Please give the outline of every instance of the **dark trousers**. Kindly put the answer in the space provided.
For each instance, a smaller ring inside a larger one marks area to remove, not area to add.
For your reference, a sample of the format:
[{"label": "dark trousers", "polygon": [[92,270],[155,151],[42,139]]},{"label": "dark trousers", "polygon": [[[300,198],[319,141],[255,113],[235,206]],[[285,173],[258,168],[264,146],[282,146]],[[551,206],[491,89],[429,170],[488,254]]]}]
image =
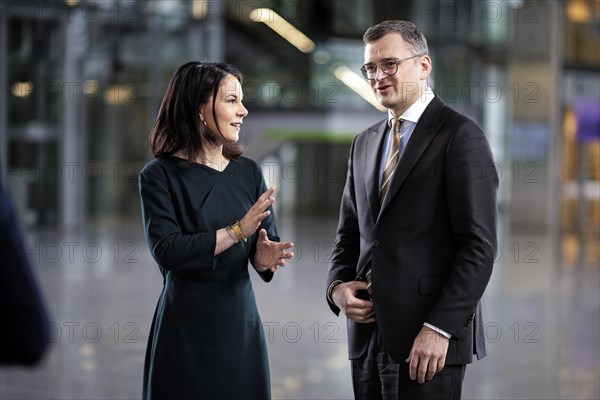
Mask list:
[{"label": "dark trousers", "polygon": [[461,398],[462,384],[465,371],[465,365],[446,366],[430,380],[422,384],[411,380],[409,376],[409,365],[403,361],[399,363],[395,361],[386,353],[377,328],[375,325],[365,356],[351,361],[352,377],[355,399],[360,400],[400,400],[404,399],[411,400],[457,400]]}]

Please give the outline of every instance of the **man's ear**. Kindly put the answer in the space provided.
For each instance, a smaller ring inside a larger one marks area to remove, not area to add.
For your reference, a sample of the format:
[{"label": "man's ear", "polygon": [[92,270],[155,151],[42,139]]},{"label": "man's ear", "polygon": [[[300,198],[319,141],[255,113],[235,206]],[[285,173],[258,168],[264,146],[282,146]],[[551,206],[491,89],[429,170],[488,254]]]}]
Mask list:
[{"label": "man's ear", "polygon": [[425,80],[428,77],[432,70],[432,65],[431,60],[428,55],[426,55],[422,58],[421,63],[421,74]]}]

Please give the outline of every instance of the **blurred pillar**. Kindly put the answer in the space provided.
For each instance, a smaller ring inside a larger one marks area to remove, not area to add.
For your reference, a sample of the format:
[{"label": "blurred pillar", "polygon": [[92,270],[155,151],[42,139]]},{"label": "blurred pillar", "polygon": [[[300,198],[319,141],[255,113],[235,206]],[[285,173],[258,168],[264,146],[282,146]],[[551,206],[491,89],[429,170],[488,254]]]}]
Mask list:
[{"label": "blurred pillar", "polygon": [[194,22],[190,24],[188,31],[187,42],[188,49],[187,50],[187,54],[190,60],[199,61],[203,61],[208,60],[208,55],[203,52],[203,43],[204,31],[202,23],[194,21]]},{"label": "blurred pillar", "polygon": [[81,117],[82,105],[81,89],[82,85],[82,74],[81,61],[86,49],[87,27],[84,17],[84,13],[73,13],[73,17],[68,19],[65,23],[64,34],[65,39],[63,63],[63,83],[66,87],[75,88],[63,97],[62,112],[62,129],[59,135],[61,139],[60,143],[59,158],[67,175],[61,182],[59,198],[60,202],[60,213],[62,225],[67,228],[75,227],[84,223],[85,213],[85,204],[87,188],[87,183],[84,178],[87,170],[87,150],[86,145],[87,133],[84,129]]},{"label": "blurred pillar", "polygon": [[0,179],[4,177],[4,173],[3,169],[7,166],[8,161],[7,157],[8,153],[7,149],[8,143],[8,102],[10,97],[9,88],[8,75],[7,71],[8,65],[8,47],[8,17],[1,12],[0,13],[0,97]]},{"label": "blurred pillar", "polygon": [[225,6],[223,1],[214,1],[210,2],[212,6],[208,8],[205,30],[205,46],[207,50],[207,60],[215,62],[220,62],[224,61],[224,49],[225,43],[224,32],[223,9]]},{"label": "blurred pillar", "polygon": [[148,42],[153,44],[148,47],[148,51],[147,55],[148,59],[148,76],[147,81],[148,93],[147,114],[146,118],[147,122],[147,127],[146,132],[150,133],[160,106],[162,95],[161,91],[162,85],[160,85],[161,79],[162,61],[161,52],[155,50],[161,48],[161,16],[151,15],[148,20]]},{"label": "blurred pillar", "polygon": [[[554,227],[558,203],[555,196],[556,188],[557,147],[560,92],[561,85],[557,85],[561,68],[561,29],[560,18],[561,2],[549,2],[532,0],[527,2],[520,8],[516,10],[513,16],[515,36],[511,50],[512,56],[508,67],[509,79],[509,93],[511,100],[513,123],[510,138],[510,169],[505,171],[511,177],[511,195],[510,213],[512,226],[516,228],[549,230]],[[535,14],[527,13],[533,9]]]},{"label": "blurred pillar", "polygon": [[223,0],[193,0],[193,14],[194,22],[188,26],[187,39],[187,53],[189,60],[216,62],[223,62],[225,57],[224,53],[225,39],[225,30],[223,16],[225,5]]},{"label": "blurred pillar", "polygon": [[561,189],[560,178],[561,174],[560,169],[562,165],[559,146],[560,142],[562,113],[561,110],[561,103],[563,99],[563,92],[564,84],[561,77],[562,73],[563,49],[562,36],[564,32],[564,10],[565,4],[562,2],[554,2],[552,6],[550,14],[550,22],[551,26],[550,37],[550,66],[553,79],[550,96],[554,100],[550,105],[550,138],[549,145],[550,149],[549,154],[549,171],[548,176],[550,184],[548,190],[548,197],[551,203],[548,210],[548,221],[550,238],[553,250],[553,256],[556,261],[561,259],[560,227]]},{"label": "blurred pillar", "polygon": [[[507,227],[507,205],[509,204],[510,196],[509,190],[510,181],[506,175],[502,174],[502,170],[507,168],[506,149],[505,143],[508,121],[507,101],[503,99],[496,101],[484,101],[482,104],[483,120],[483,129],[490,144],[493,154],[495,166],[499,172],[500,183],[498,193],[499,224],[498,229],[499,238],[502,242],[504,232]],[[484,81],[496,83],[501,87],[507,87],[506,67],[495,64],[488,64],[484,71]],[[486,174],[493,172],[489,165],[490,170],[486,170]]]}]

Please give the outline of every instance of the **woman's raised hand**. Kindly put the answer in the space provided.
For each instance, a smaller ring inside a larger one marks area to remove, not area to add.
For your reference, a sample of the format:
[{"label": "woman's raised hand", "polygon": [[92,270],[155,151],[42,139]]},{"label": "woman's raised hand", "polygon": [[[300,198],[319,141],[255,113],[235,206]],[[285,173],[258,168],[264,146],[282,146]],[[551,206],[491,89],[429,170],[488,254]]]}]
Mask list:
[{"label": "woman's raised hand", "polygon": [[273,195],[275,191],[275,187],[273,186],[262,194],[242,219],[240,220],[239,225],[243,235],[245,238],[252,236],[258,228],[263,220],[271,214],[267,207],[271,206],[274,202],[275,198]]}]

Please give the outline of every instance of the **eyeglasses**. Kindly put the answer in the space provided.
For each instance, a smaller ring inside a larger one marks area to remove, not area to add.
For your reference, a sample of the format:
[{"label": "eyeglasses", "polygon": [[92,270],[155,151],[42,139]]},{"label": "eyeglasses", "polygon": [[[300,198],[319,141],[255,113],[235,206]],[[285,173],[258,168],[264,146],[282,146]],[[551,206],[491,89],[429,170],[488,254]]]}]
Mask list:
[{"label": "eyeglasses", "polygon": [[387,76],[392,76],[396,73],[398,69],[398,65],[404,61],[421,56],[422,55],[416,55],[403,59],[397,60],[391,59],[385,60],[377,64],[371,63],[363,65],[360,70],[362,74],[365,78],[369,80],[374,80],[377,75],[378,66]]}]

